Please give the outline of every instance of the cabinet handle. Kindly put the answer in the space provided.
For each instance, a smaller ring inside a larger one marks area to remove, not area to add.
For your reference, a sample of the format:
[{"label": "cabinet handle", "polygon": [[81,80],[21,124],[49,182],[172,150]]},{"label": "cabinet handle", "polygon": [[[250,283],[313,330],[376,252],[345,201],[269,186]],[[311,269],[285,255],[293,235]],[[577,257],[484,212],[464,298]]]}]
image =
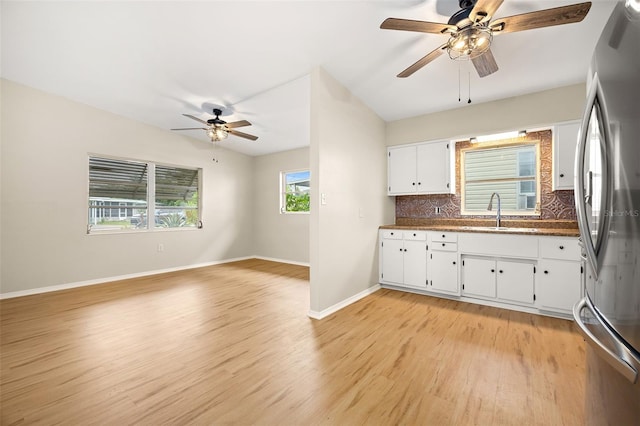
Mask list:
[{"label": "cabinet handle", "polygon": [[418,182],[418,185],[421,185],[421,182]]},{"label": "cabinet handle", "polygon": [[453,261],[453,265],[456,265],[456,261]]},{"label": "cabinet handle", "polygon": [[389,234],[394,235],[394,233],[392,232]]},{"label": "cabinet handle", "polygon": [[401,253],[403,250],[402,248],[399,249]]},{"label": "cabinet handle", "polygon": [[560,175],[561,179],[562,178],[565,176],[562,172]]},{"label": "cabinet handle", "polygon": [[404,249],[404,252],[407,252],[407,249]]},{"label": "cabinet handle", "polygon": [[413,233],[414,238],[416,235],[416,233]]},{"label": "cabinet handle", "polygon": [[442,246],[445,247],[446,245],[446,243],[442,243]]},{"label": "cabinet handle", "polygon": [[491,269],[491,272],[494,273],[495,271],[495,269]]},{"label": "cabinet handle", "polygon": [[444,235],[443,233],[442,238],[445,238],[445,234]]},{"label": "cabinet handle", "polygon": [[412,184],[414,187],[416,185],[414,181]]},{"label": "cabinet handle", "polygon": [[562,246],[559,246],[559,249],[562,250],[564,249],[564,246],[560,245]]},{"label": "cabinet handle", "polygon": [[544,272],[544,274],[548,274],[549,273],[546,269]]},{"label": "cabinet handle", "polygon": [[504,270],[499,270],[499,274],[500,272],[502,275],[503,271]]}]

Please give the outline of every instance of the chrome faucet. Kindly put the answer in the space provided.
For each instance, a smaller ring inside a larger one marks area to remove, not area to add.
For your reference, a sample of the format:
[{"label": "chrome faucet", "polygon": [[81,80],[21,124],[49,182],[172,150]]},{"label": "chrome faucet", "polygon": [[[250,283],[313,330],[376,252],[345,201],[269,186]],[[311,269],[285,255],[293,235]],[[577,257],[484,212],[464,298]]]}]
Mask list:
[{"label": "chrome faucet", "polygon": [[487,208],[487,210],[491,211],[492,209],[492,205],[494,196],[496,196],[498,200],[497,208],[496,223],[496,228],[500,228],[501,214],[501,202],[500,197],[498,193],[494,192],[491,196],[489,204]]}]

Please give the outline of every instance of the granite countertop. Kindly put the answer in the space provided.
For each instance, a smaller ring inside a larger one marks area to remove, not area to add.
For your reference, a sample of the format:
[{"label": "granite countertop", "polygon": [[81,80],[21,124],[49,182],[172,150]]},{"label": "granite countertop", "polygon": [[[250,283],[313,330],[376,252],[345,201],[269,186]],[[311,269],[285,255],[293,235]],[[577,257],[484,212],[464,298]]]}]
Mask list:
[{"label": "granite countertop", "polygon": [[513,234],[550,236],[563,236],[576,237],[580,235],[577,222],[569,220],[514,220],[510,219],[502,220],[500,230],[495,230],[495,219],[420,219],[398,218],[396,224],[380,226],[380,229],[431,230],[454,232],[473,232],[480,233]]}]

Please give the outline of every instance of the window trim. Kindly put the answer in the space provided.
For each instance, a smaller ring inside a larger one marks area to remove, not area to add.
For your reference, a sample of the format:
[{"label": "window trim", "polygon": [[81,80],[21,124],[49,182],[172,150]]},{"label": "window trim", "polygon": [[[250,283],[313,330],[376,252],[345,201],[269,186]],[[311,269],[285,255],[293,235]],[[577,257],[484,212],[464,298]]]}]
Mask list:
[{"label": "window trim", "polygon": [[[155,217],[155,212],[156,208],[155,203],[155,169],[157,165],[198,171],[198,221],[196,226],[163,228],[154,226],[156,221],[152,227],[147,220],[147,226],[143,228],[123,229],[115,229],[95,231],[91,232],[90,214],[85,214],[86,222],[86,235],[95,235],[130,234],[156,232],[195,231],[203,229],[203,224],[202,220],[204,204],[202,200],[202,194],[204,170],[202,167],[187,166],[148,160],[143,160],[125,157],[116,156],[87,152],[86,201],[90,202],[90,187],[91,183],[90,166],[91,158],[97,158],[116,161],[142,163],[147,165],[147,186],[146,203],[147,217]],[[87,203],[85,208],[89,208]]]},{"label": "window trim", "polygon": [[[498,214],[495,208],[490,211],[466,210],[466,190],[465,186],[466,182],[465,171],[465,154],[470,151],[497,149],[524,146],[534,146],[536,154],[535,174],[536,190],[536,202],[534,210],[525,211],[501,209],[501,216],[541,217],[541,191],[542,187],[541,182],[541,142],[539,139],[531,140],[511,142],[507,141],[485,142],[478,146],[472,146],[460,149],[460,216],[485,216],[494,217]],[[516,177],[510,180],[521,182],[523,180]]]},{"label": "window trim", "polygon": [[285,170],[280,171],[279,176],[279,213],[285,215],[306,215],[310,214],[311,205],[308,211],[286,211],[286,175],[291,174],[305,172],[309,173],[309,181],[311,178],[311,172],[309,168],[303,168],[299,169]]}]

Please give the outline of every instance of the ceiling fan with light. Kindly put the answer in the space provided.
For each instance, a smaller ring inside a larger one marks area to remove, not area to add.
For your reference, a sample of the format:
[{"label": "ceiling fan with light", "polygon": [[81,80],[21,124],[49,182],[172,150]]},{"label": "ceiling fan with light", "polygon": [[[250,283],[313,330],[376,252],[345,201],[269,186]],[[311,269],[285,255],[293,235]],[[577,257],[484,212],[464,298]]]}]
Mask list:
[{"label": "ceiling fan with light", "polygon": [[222,109],[218,108],[214,108],[213,113],[216,117],[206,121],[189,114],[181,114],[207,126],[208,127],[186,128],[178,128],[170,129],[175,131],[190,130],[205,130],[212,142],[222,141],[227,138],[229,134],[254,141],[259,138],[256,136],[235,130],[235,128],[249,126],[252,124],[245,120],[238,121],[229,123],[221,119]]},{"label": "ceiling fan with light", "polygon": [[471,60],[480,77],[485,77],[497,71],[498,67],[490,48],[494,35],[573,23],[582,21],[589,11],[591,6],[591,2],[587,2],[536,11],[492,20],[495,13],[502,4],[504,0],[459,0],[460,10],[452,15],[447,23],[438,23],[423,21],[393,18],[389,18],[382,22],[380,29],[386,29],[449,35],[449,40],[401,72],[397,76],[403,78],[411,75],[441,55],[446,51],[451,59],[458,60]]}]

